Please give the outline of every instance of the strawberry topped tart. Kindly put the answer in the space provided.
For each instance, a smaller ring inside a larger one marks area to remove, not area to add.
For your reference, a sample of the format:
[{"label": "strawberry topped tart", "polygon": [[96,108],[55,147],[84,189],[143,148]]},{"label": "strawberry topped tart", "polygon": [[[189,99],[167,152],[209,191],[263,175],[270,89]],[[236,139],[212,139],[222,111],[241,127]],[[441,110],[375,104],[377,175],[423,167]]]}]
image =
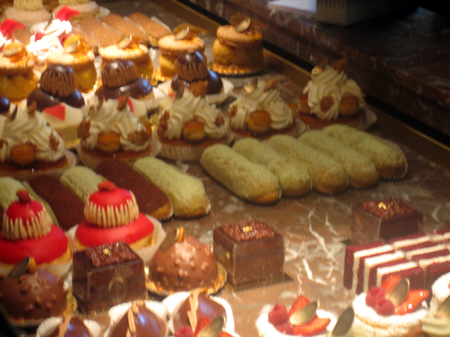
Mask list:
[{"label": "strawberry topped tart", "polygon": [[155,245],[153,237],[154,231],[154,219],[140,213],[134,195],[131,191],[117,187],[112,182],[105,180],[98,184],[98,191],[92,193],[89,197],[85,205],[84,213],[85,219],[76,227],[74,237],[75,245],[78,250],[83,250],[88,247],[100,246],[100,245],[123,241],[127,243],[133,249],[146,261],[145,254],[147,249],[151,248]]},{"label": "strawberry topped tart", "polygon": [[269,312],[263,312],[256,321],[256,325],[259,332],[259,337],[282,337],[287,335],[290,336],[328,336],[328,334],[332,329],[336,322],[336,320],[332,314],[323,310],[317,310],[310,320],[305,323],[298,325],[291,323],[293,321],[292,316],[297,312],[302,309],[310,303],[310,301],[305,295],[300,295],[294,302],[290,308],[288,309],[284,304],[278,303],[273,306]]},{"label": "strawberry topped tart", "polygon": [[388,294],[403,280],[401,276],[396,275],[388,278],[384,281],[380,287],[373,287],[369,289],[367,293],[362,293],[354,300],[353,305],[355,313],[355,325],[360,326],[369,331],[375,336],[380,337],[399,337],[403,336],[410,330],[416,326],[426,315],[428,311],[424,303],[430,295],[428,290],[422,289],[410,289],[405,298],[397,306],[388,298]]},{"label": "strawberry topped tart", "polygon": [[51,223],[50,216],[40,202],[31,199],[27,191],[23,189],[17,191],[17,195],[19,200],[12,203],[3,215],[3,231],[0,232],[0,274],[6,274],[16,264],[25,258],[30,257],[34,258],[36,264],[52,272],[61,276],[65,275],[71,266],[72,256],[72,251],[68,243],[68,239],[62,229]]}]

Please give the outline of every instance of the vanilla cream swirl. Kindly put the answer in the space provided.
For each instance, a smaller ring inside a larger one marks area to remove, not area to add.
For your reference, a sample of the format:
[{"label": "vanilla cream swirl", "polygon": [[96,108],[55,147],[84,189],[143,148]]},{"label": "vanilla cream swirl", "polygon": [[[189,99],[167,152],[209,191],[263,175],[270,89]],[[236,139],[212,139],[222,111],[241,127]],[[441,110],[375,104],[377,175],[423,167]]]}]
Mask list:
[{"label": "vanilla cream swirl", "polygon": [[436,317],[436,316],[429,314],[422,319],[422,330],[430,337],[439,337],[450,336],[450,320]]},{"label": "vanilla cream swirl", "polygon": [[107,99],[100,108],[93,112],[87,117],[85,121],[90,121],[89,137],[80,141],[84,149],[91,150],[96,149],[98,144],[98,137],[101,132],[114,132],[120,135],[120,139],[119,139],[121,147],[124,151],[131,151],[135,152],[142,151],[148,148],[150,144],[150,139],[146,140],[143,144],[136,144],[130,140],[129,135],[138,132],[147,132],[145,126],[141,123],[139,118],[131,113],[128,104],[121,110],[118,110],[118,106],[119,102],[115,99]]},{"label": "vanilla cream swirl", "polygon": [[15,145],[31,144],[36,148],[36,160],[43,162],[54,162],[62,158],[65,153],[65,147],[64,142],[59,134],[47,124],[44,118],[40,113],[36,112],[30,116],[25,110],[19,108],[16,116],[13,120],[7,119],[4,121],[2,130],[0,130],[0,139],[4,142],[0,149],[0,162],[11,162],[11,150]]},{"label": "vanilla cream swirl", "polygon": [[264,90],[265,82],[259,81],[256,89],[250,93],[245,93],[239,97],[235,104],[237,107],[236,115],[230,117],[230,124],[233,129],[238,130],[246,130],[246,126],[248,122],[250,113],[259,110],[263,110],[269,112],[271,120],[271,128],[275,130],[281,130],[288,127],[293,124],[293,119],[292,112],[288,105],[281,96],[278,90],[274,87],[266,91]]}]

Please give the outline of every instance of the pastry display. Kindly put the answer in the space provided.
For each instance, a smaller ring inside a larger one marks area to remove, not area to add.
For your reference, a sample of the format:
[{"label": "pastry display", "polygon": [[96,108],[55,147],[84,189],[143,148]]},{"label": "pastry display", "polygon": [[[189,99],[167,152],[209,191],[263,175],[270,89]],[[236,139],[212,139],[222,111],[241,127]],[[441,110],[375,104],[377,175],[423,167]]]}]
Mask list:
[{"label": "pastry display", "polygon": [[214,63],[213,70],[225,75],[239,75],[256,72],[262,69],[264,60],[263,49],[263,39],[256,22],[245,16],[238,14],[231,17],[229,23],[231,24],[218,27],[216,34],[217,38],[214,42],[212,52]]},{"label": "pastry display", "polygon": [[51,317],[42,322],[39,326],[36,332],[36,337],[59,337],[57,336],[66,337],[76,336],[83,337],[100,337],[101,327],[97,322],[87,319],[82,319],[79,317],[72,314],[68,314],[63,317]]},{"label": "pastry display", "polygon": [[63,7],[67,7],[78,12],[76,16],[72,20],[76,21],[82,18],[87,16],[92,17],[98,16],[100,12],[100,8],[95,1],[89,0],[58,0],[59,6],[55,7],[52,13],[57,13]]},{"label": "pastry display", "polygon": [[366,201],[352,206],[351,221],[351,239],[353,243],[360,244],[367,242],[375,241],[379,239],[388,240],[397,237],[417,233],[422,228],[423,222],[423,215],[419,212],[410,207],[400,200],[392,198],[374,201]]},{"label": "pastry display", "polygon": [[104,101],[100,101],[99,107],[93,111],[83,120],[78,129],[78,134],[81,140],[80,144],[77,145],[77,151],[83,164],[93,169],[95,169],[100,162],[106,160],[123,160],[128,162],[132,162],[141,157],[152,155],[151,136],[151,128],[147,128],[138,117],[133,115],[128,104],[129,94],[119,99],[108,99]]},{"label": "pastry display", "polygon": [[77,226],[73,239],[78,250],[82,250],[91,247],[123,241],[140,254],[139,249],[145,250],[154,245],[154,225],[151,219],[144,214],[140,213],[133,193],[128,190],[117,187],[110,181],[102,181],[98,186],[99,190],[90,195],[85,205],[84,214],[85,219]]},{"label": "pastry display", "polygon": [[149,17],[145,14],[140,12],[134,12],[126,16],[127,18],[135,23],[141,27],[145,31],[148,36],[149,44],[153,47],[158,47],[158,43],[161,38],[165,36],[171,35],[171,31],[168,28]]},{"label": "pastry display", "polygon": [[145,300],[147,297],[147,291],[145,283],[146,278],[144,270],[144,262],[128,245],[123,242],[113,243],[90,247],[83,251],[74,253],[73,268],[72,290],[79,306],[83,312],[88,313],[103,312],[108,310],[112,307],[121,303],[136,300]]},{"label": "pastry display", "polygon": [[170,218],[173,213],[172,203],[166,193],[153,183],[137,172],[127,163],[120,161],[113,161],[109,162],[103,162],[98,165],[96,169],[96,172],[108,180],[114,182],[116,186],[130,190],[135,196],[140,212],[147,214],[159,220],[164,220]]},{"label": "pastry display", "polygon": [[94,55],[89,44],[79,35],[72,34],[64,40],[63,45],[64,49],[55,51],[50,54],[47,59],[47,66],[56,65],[66,65],[71,67],[75,75],[75,84],[77,89],[84,93],[91,91],[97,83],[97,74],[94,62]]},{"label": "pastry display", "polygon": [[34,24],[38,22],[48,21],[51,17],[52,14],[46,9],[44,7],[42,0],[13,0],[13,6],[7,7],[4,12],[4,17],[7,19],[12,19],[22,23],[29,28]]},{"label": "pastry display", "polygon": [[34,56],[26,50],[24,45],[17,41],[11,41],[10,43],[3,46],[0,56],[0,94],[16,104],[27,97],[37,86],[38,82],[38,76],[33,72],[34,62]]},{"label": "pastry display", "polygon": [[184,235],[184,231],[182,228],[177,230],[177,235],[175,238],[167,237],[148,264],[150,273],[149,278],[150,282],[154,284],[153,288],[157,291],[170,293],[182,291],[188,291],[199,288],[203,288],[210,291],[216,290],[219,279],[218,265],[215,257],[210,245],[204,244],[191,235]]},{"label": "pastry display", "polygon": [[264,223],[257,220],[252,221],[244,221],[225,225],[215,228],[213,234],[214,246],[214,254],[218,262],[223,265],[227,273],[227,281],[234,286],[249,285],[258,285],[271,283],[282,280],[284,276],[284,267],[285,255],[283,237]]},{"label": "pastry display", "polygon": [[50,218],[46,210],[40,202],[31,199],[26,189],[17,191],[18,201],[13,201],[3,215],[3,227],[0,233],[0,265],[2,273],[9,270],[16,264],[27,257],[32,257],[37,265],[45,268],[59,275],[65,275],[71,266],[72,258],[72,251],[67,238],[62,229],[51,223]]},{"label": "pastry display", "polygon": [[0,138],[2,142],[0,149],[0,163],[2,170],[9,172],[12,174],[20,170],[28,169],[32,172],[68,167],[69,163],[66,157],[65,146],[63,140],[54,129],[48,126],[44,118],[40,113],[36,112],[36,106],[33,104],[26,108],[16,107],[14,111],[8,116],[0,116],[3,123],[0,133]]},{"label": "pastry display", "polygon": [[164,337],[168,337],[169,329],[166,320],[166,309],[161,303],[150,301],[145,301],[139,300],[115,306],[109,310],[110,324],[105,332],[105,337],[147,336]]},{"label": "pastry display", "polygon": [[36,266],[35,261],[31,258],[26,258],[14,267],[14,272],[7,275],[0,275],[0,304],[4,309],[10,321],[18,323],[29,321],[39,322],[45,318],[62,316],[70,311],[67,298],[67,291],[64,287],[62,278]]},{"label": "pastry display", "polygon": [[77,195],[85,204],[88,200],[89,196],[93,193],[98,190],[98,186],[104,179],[103,177],[97,174],[92,170],[86,167],[77,165],[68,169],[61,175],[60,180],[62,184]]},{"label": "pastry display", "polygon": [[282,194],[278,178],[264,166],[252,162],[237,152],[232,150],[230,147],[222,144],[217,144],[206,148],[200,160],[202,167],[216,180],[232,192],[245,200],[258,204],[272,204],[276,202],[280,199]]},{"label": "pastry display", "polygon": [[137,160],[133,165],[133,169],[140,173],[147,179],[151,181],[167,194],[173,206],[174,216],[181,218],[194,218],[208,214],[211,208],[211,204],[202,181],[198,178],[187,173],[183,172],[172,165],[153,157],[145,157]]},{"label": "pastry display", "polygon": [[342,165],[348,176],[348,182],[350,186],[359,189],[373,187],[378,183],[379,179],[378,171],[370,159],[370,158],[337,141],[333,138],[326,135],[323,131],[317,130],[311,130],[305,132],[299,137],[299,141],[316,149],[330,156]]},{"label": "pastry display", "polygon": [[312,78],[307,84],[299,98],[299,103],[298,108],[300,113],[299,116],[302,121],[311,128],[315,129],[324,127],[335,123],[342,124],[357,128],[363,128],[365,123],[366,106],[365,95],[357,83],[348,77],[344,70],[346,62],[345,58],[330,64],[321,64],[316,66],[311,72]]},{"label": "pastry display", "polygon": [[89,106],[85,104],[85,99],[77,88],[76,83],[76,74],[70,66],[66,65],[54,64],[56,65],[49,65],[42,73],[40,79],[40,86],[33,91],[27,98],[26,103],[28,105],[36,104],[36,109],[45,119],[46,123],[50,125],[62,137],[66,148],[71,149],[75,147],[80,141],[77,131],[84,117],[88,113]]},{"label": "pastry display", "polygon": [[36,195],[38,199],[43,200],[48,205],[56,220],[56,224],[62,229],[66,231],[83,221],[84,201],[72,191],[62,184],[62,182],[56,176],[47,174],[37,176],[29,178],[24,184],[32,195]]},{"label": "pastry display", "polygon": [[312,189],[312,182],[309,174],[305,167],[296,163],[290,159],[282,155],[266,144],[248,136],[247,138],[243,138],[235,142],[232,147],[233,150],[239,153],[251,161],[262,165],[269,169],[279,180],[280,185],[283,195],[293,197],[307,195]]},{"label": "pastry display", "polygon": [[[317,308],[318,306],[317,302],[311,301],[304,295],[300,295],[288,309],[283,303],[278,303],[273,306],[269,312],[263,312],[257,320],[256,324],[260,336],[265,337],[273,336],[277,337],[288,336],[328,336],[336,320],[332,314],[326,311]],[[303,310],[307,310],[306,307],[310,307],[315,305],[316,310],[308,311],[311,315],[299,313]]]},{"label": "pastry display", "polygon": [[82,18],[72,25],[84,29],[93,35],[96,39],[98,41],[99,47],[106,47],[115,44],[119,42],[123,35],[122,33],[115,29],[102,23],[98,18],[88,16]]},{"label": "pastry display", "polygon": [[175,27],[173,35],[165,36],[159,39],[158,46],[161,53],[159,61],[159,67],[155,75],[156,79],[164,81],[173,78],[177,73],[175,65],[177,57],[182,53],[191,50],[197,51],[204,55],[205,49],[205,43],[199,36],[203,31],[196,27],[186,24]]},{"label": "pastry display", "polygon": [[427,312],[425,301],[429,298],[429,291],[424,289],[410,289],[405,297],[389,297],[390,294],[400,282],[404,282],[401,277],[390,277],[379,286],[370,288],[367,292],[361,294],[354,300],[353,305],[355,316],[355,325],[360,326],[369,331],[375,336],[398,337],[404,336],[411,328],[418,324],[426,316]]},{"label": "pastry display", "polygon": [[366,132],[362,131],[343,125],[334,125],[324,128],[324,132],[331,137],[339,141],[357,151],[369,157],[372,161],[377,169],[381,179],[394,179],[403,178],[407,172],[407,161],[401,149],[378,138]]},{"label": "pastry display", "polygon": [[140,119],[142,123],[150,123],[148,116],[149,111],[156,106],[155,101],[155,97],[152,85],[148,79],[139,75],[135,64],[129,60],[118,59],[109,62],[104,65],[101,70],[101,79],[102,85],[96,90],[95,94],[100,100],[117,99],[125,95],[129,94],[129,103],[131,112]]},{"label": "pastry display", "polygon": [[181,79],[178,79],[177,87],[177,93],[173,98],[163,99],[160,104],[160,115],[157,132],[161,147],[160,156],[171,159],[188,160],[198,160],[205,149],[214,144],[229,144],[232,140],[228,130],[228,118],[222,114],[222,112],[213,105],[209,105],[206,101],[204,97],[196,97],[189,91],[184,89],[184,85]]},{"label": "pastry display", "polygon": [[101,21],[112,27],[116,29],[125,35],[131,35],[136,42],[145,46],[147,46],[149,41],[148,35],[140,26],[136,25],[133,21],[127,20],[119,14],[111,13],[101,18]]},{"label": "pastry display", "polygon": [[152,81],[153,69],[152,61],[150,57],[148,48],[144,45],[139,43],[132,35],[128,34],[123,36],[116,44],[112,44],[108,46],[99,48],[99,53],[102,59],[102,67],[108,63],[117,59],[122,59],[131,61],[135,64],[138,76],[147,79],[148,81]]},{"label": "pastry display", "polygon": [[268,138],[267,143],[278,152],[289,158],[298,162],[306,167],[311,177],[314,190],[327,194],[339,193],[345,191],[348,185],[348,177],[342,165],[326,154],[322,153],[290,136],[284,135],[276,135]]},{"label": "pastry display", "polygon": [[299,134],[299,125],[294,117],[293,109],[289,105],[282,97],[277,86],[278,80],[274,78],[266,81],[261,81],[256,78],[252,82],[245,86],[240,96],[229,106],[228,116],[230,120],[230,128],[237,137],[253,137],[265,139],[275,134],[287,134],[295,136]]}]

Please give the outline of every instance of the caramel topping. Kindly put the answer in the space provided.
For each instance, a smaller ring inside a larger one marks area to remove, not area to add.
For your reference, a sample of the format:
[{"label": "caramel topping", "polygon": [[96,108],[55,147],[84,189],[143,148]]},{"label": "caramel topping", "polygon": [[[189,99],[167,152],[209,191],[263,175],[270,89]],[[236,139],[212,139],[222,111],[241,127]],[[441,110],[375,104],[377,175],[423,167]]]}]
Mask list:
[{"label": "caramel topping", "polygon": [[40,85],[43,91],[52,95],[62,97],[66,97],[73,93],[76,89],[75,80],[75,75],[71,67],[59,65],[55,65],[49,67],[42,73],[40,81]]}]

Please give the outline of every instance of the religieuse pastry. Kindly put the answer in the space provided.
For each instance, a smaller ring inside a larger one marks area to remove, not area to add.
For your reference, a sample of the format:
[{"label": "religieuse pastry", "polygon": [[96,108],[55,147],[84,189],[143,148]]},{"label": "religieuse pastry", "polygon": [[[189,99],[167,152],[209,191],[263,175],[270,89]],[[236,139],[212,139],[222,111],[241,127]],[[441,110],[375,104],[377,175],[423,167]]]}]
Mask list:
[{"label": "religieuse pastry", "polygon": [[230,25],[225,25],[218,28],[216,33],[217,37],[213,45],[212,53],[214,61],[213,70],[225,75],[235,75],[251,73],[261,70],[264,61],[263,50],[263,39],[256,22],[248,17],[241,14],[236,14],[230,18]]},{"label": "religieuse pastry", "polygon": [[101,70],[101,86],[96,90],[95,94],[100,100],[117,99],[125,95],[129,95],[129,104],[131,112],[140,119],[142,123],[150,123],[148,116],[149,111],[157,106],[158,101],[156,100],[152,85],[148,79],[139,75],[135,63],[129,60],[118,59],[110,61],[103,66]]},{"label": "religieuse pastry", "polygon": [[245,86],[240,96],[230,106],[228,114],[230,122],[230,127],[236,138],[247,137],[255,137],[261,139],[267,138],[275,134],[287,134],[295,136],[299,133],[299,123],[297,122],[295,110],[283,99],[277,86],[279,81],[276,78],[263,81],[256,78],[253,81]]},{"label": "religieuse pastry", "polygon": [[189,160],[198,160],[207,147],[219,143],[228,144],[233,140],[228,129],[228,118],[222,114],[222,112],[213,105],[209,105],[206,101],[204,97],[196,97],[188,90],[184,90],[184,82],[179,78],[177,83],[173,83],[172,86],[177,86],[176,93],[173,97],[161,101],[160,106],[160,114],[157,132],[161,147],[160,156],[172,159]]},{"label": "religieuse pastry", "polygon": [[79,138],[77,132],[78,128],[84,117],[88,112],[89,107],[85,104],[85,100],[81,93],[76,87],[76,75],[70,66],[66,65],[49,65],[42,73],[40,79],[40,86],[37,88],[27,97],[26,104],[31,105],[36,103],[36,110],[44,117],[46,122],[63,138],[66,148],[70,149],[75,147],[79,142]]},{"label": "religieuse pastry", "polygon": [[126,16],[126,18],[132,21],[141,27],[146,33],[148,35],[149,43],[152,47],[158,47],[158,43],[161,38],[165,36],[171,35],[171,31],[165,26],[161,24],[149,17],[143,13],[139,12],[134,12]]},{"label": "religieuse pastry", "polygon": [[65,275],[71,267],[72,261],[72,251],[67,238],[62,229],[51,223],[50,217],[41,203],[35,200],[32,200],[26,190],[17,191],[18,201],[12,202],[4,214],[3,229],[0,233],[0,262],[1,274],[7,273],[16,264],[28,256],[33,257],[37,265],[41,266],[59,275]]},{"label": "religieuse pastry", "polygon": [[28,96],[37,86],[38,82],[38,78],[33,71],[34,61],[34,56],[26,50],[25,46],[19,42],[15,41],[12,41],[8,44],[4,45],[0,55],[0,94],[17,104]]},{"label": "religieuse pastry", "polygon": [[84,93],[91,91],[97,83],[97,74],[94,62],[95,57],[89,44],[79,35],[71,35],[65,39],[63,43],[63,49],[57,50],[50,54],[47,59],[47,66],[56,65],[66,65],[71,67],[75,75],[75,84],[77,89]]},{"label": "religieuse pastry", "polygon": [[129,94],[119,99],[108,99],[104,101],[100,101],[100,105],[83,120],[79,127],[78,134],[82,142],[77,145],[77,151],[82,162],[87,166],[94,169],[102,160],[123,160],[131,162],[141,157],[152,155],[151,134],[152,136],[151,127],[147,127],[140,121],[138,117],[133,115],[128,104]]},{"label": "religieuse pastry", "polygon": [[35,23],[47,21],[50,19],[52,14],[47,10],[44,7],[42,0],[13,0],[13,6],[6,8],[4,15],[6,19],[12,19],[22,23],[29,28]]},{"label": "religieuse pastry", "polygon": [[205,43],[199,36],[204,32],[200,28],[187,24],[183,24],[175,27],[173,35],[164,36],[158,41],[158,46],[161,53],[159,61],[159,68],[156,70],[155,75],[156,80],[163,81],[170,79],[176,75],[175,61],[180,53],[190,50],[195,50],[204,55],[205,49]]},{"label": "religieuse pastry", "polygon": [[122,59],[132,61],[136,67],[138,76],[143,77],[152,82],[153,66],[148,49],[145,45],[138,43],[132,35],[128,34],[123,36],[120,41],[115,44],[110,45],[106,47],[102,47],[99,49],[99,53],[102,59],[102,68],[108,63],[118,59]]},{"label": "religieuse pastry", "polygon": [[312,78],[307,84],[299,98],[298,110],[300,119],[308,126],[313,129],[320,128],[336,123],[348,125],[357,128],[363,128],[365,124],[366,108],[365,95],[357,83],[348,77],[344,70],[346,62],[344,58],[331,64],[319,64],[311,72]]}]

